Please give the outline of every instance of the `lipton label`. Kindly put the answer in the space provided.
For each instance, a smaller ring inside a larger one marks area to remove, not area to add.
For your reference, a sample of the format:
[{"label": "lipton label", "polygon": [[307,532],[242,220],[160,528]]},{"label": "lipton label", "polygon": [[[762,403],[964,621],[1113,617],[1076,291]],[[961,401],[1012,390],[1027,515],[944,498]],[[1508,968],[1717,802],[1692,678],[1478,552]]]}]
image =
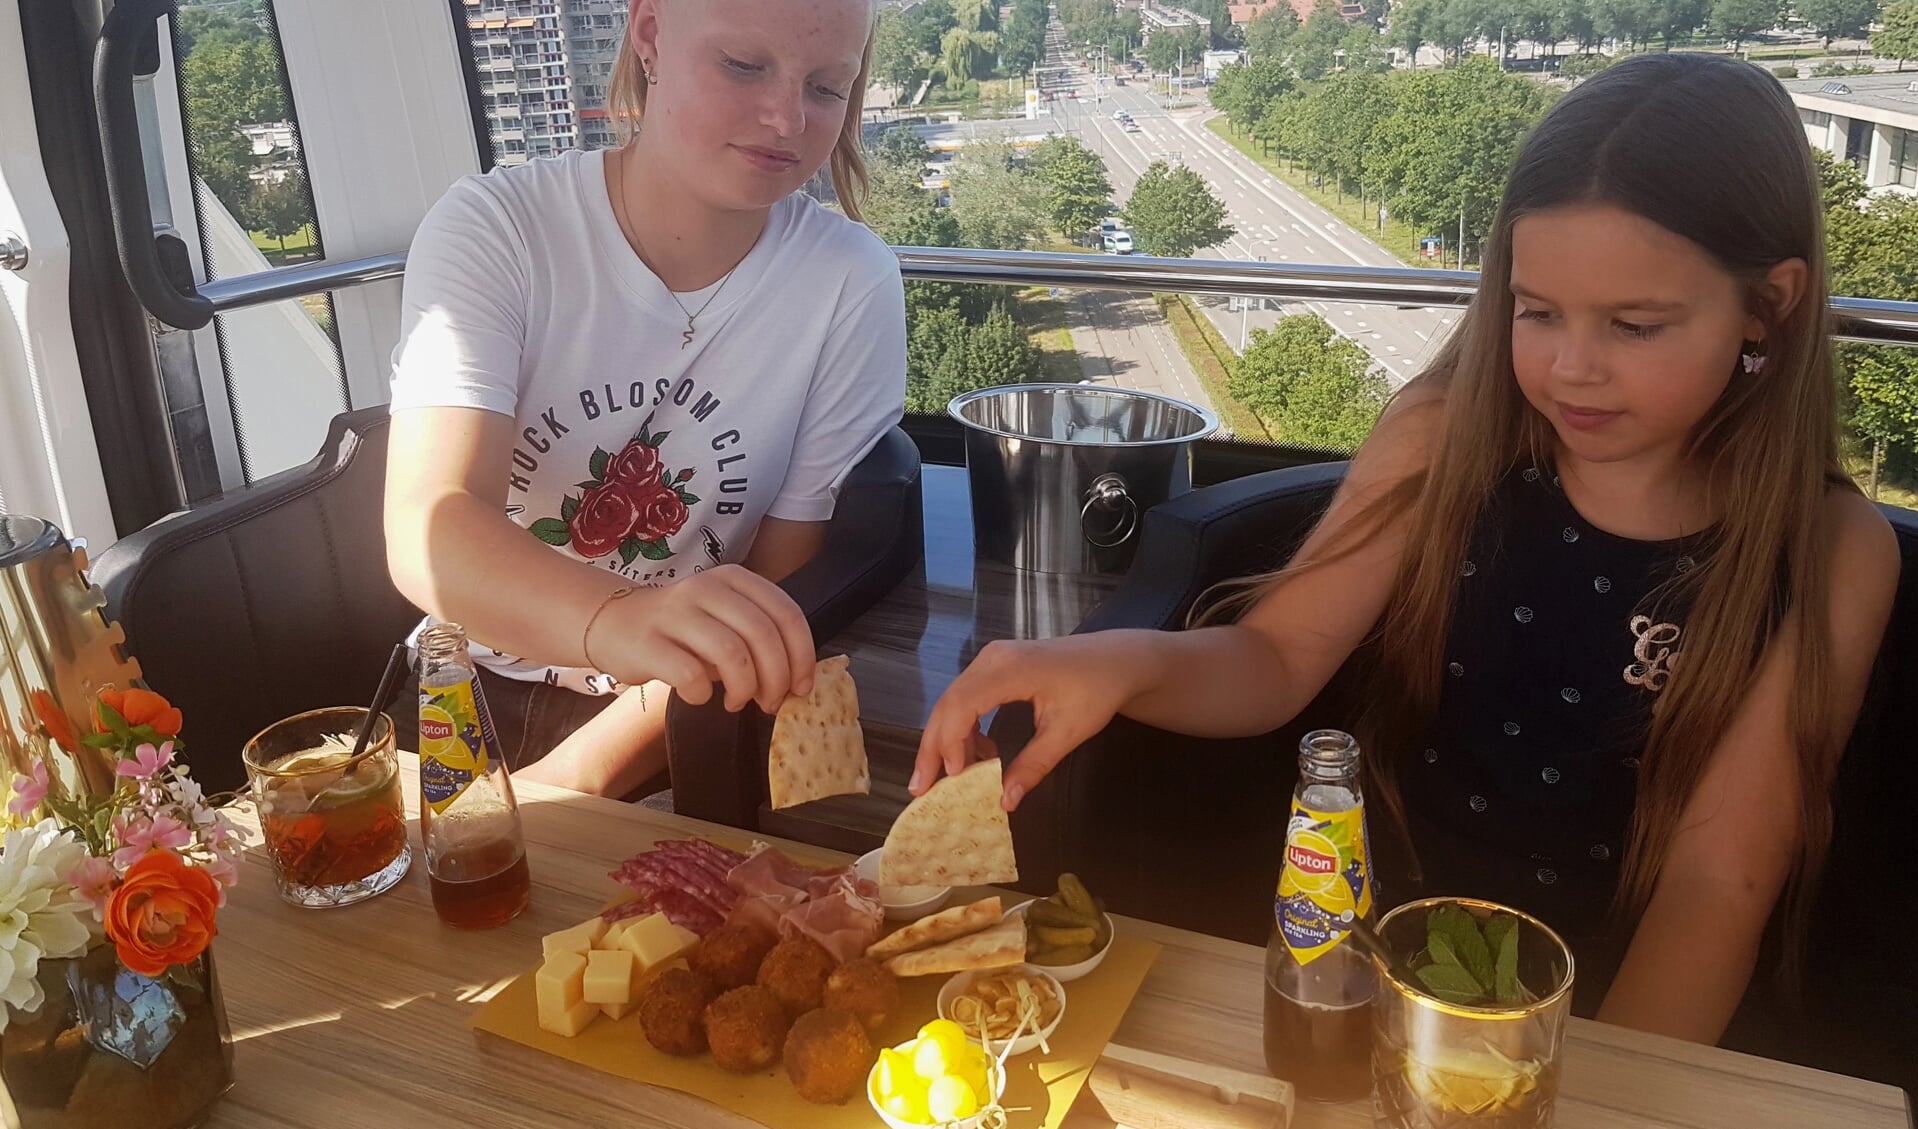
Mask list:
[{"label": "lipton label", "polygon": [[487,772],[495,740],[490,718],[477,683],[471,678],[447,687],[421,688],[419,709],[420,775],[423,800],[436,814],[445,812],[476,780]]},{"label": "lipton label", "polygon": [[1343,942],[1356,918],[1369,914],[1373,905],[1362,805],[1340,812],[1319,812],[1294,804],[1288,828],[1283,865],[1275,905],[1276,920],[1287,946],[1302,965],[1310,962]]}]

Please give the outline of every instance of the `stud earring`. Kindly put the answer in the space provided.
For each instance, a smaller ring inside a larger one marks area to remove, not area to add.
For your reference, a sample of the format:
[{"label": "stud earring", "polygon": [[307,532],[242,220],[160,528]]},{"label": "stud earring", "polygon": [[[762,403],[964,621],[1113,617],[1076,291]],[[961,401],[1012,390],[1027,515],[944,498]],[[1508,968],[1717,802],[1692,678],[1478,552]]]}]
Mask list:
[{"label": "stud earring", "polygon": [[1767,355],[1762,342],[1747,342],[1741,353],[1741,362],[1742,372],[1747,375],[1755,375],[1760,373],[1764,370],[1767,360]]},{"label": "stud earring", "polygon": [[650,86],[656,86],[658,83],[658,78],[652,66],[642,61],[641,67],[645,82]]}]

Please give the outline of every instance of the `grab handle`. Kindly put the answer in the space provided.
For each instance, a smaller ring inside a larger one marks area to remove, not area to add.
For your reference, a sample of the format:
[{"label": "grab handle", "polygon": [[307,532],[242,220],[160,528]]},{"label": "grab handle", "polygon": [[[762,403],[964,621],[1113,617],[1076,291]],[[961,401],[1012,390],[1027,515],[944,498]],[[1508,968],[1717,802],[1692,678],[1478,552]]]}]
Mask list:
[{"label": "grab handle", "polygon": [[165,247],[169,262],[162,262],[162,241],[179,242],[177,236],[155,233],[132,83],[145,55],[157,61],[155,22],[175,9],[175,0],[117,0],[103,22],[94,57],[94,97],[113,226],[122,270],[128,284],[144,308],[156,319],[180,329],[201,329],[213,320],[215,307],[194,285],[182,245]]},{"label": "grab handle", "polygon": [[[1082,534],[1090,544],[1098,548],[1116,548],[1129,540],[1138,527],[1138,507],[1135,499],[1130,495],[1124,479],[1116,473],[1107,473],[1094,480],[1088,490],[1088,497],[1081,510],[1080,521]],[[1097,532],[1087,524],[1093,508],[1118,510],[1120,518],[1108,528]]]}]

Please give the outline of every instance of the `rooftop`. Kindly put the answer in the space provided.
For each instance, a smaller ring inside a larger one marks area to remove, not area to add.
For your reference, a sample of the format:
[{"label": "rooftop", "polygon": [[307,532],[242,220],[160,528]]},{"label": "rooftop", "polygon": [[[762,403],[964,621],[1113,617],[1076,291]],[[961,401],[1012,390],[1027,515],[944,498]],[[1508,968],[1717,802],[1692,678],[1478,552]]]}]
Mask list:
[{"label": "rooftop", "polygon": [[1782,83],[1798,105],[1809,108],[1839,112],[1846,106],[1880,111],[1880,115],[1859,115],[1876,117],[1888,113],[1911,116],[1913,126],[1918,126],[1918,72],[1882,72],[1877,74],[1789,80]]}]

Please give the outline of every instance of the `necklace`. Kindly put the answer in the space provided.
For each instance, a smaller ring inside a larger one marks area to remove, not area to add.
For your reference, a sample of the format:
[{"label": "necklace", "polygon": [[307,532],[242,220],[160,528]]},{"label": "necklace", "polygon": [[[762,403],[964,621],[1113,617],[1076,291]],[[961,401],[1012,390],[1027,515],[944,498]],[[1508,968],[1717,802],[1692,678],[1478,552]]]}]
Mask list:
[{"label": "necklace", "polygon": [[[695,322],[719,296],[737,269],[737,264],[720,279],[718,284],[697,310],[689,310],[662,277],[661,282],[672,300],[686,318],[686,327],[682,332],[682,351],[693,342],[696,333]],[[644,246],[626,211],[624,188],[624,166],[618,154],[612,154],[617,184],[613,193],[613,200],[616,219],[623,233],[632,243],[644,262],[646,253]]]}]

